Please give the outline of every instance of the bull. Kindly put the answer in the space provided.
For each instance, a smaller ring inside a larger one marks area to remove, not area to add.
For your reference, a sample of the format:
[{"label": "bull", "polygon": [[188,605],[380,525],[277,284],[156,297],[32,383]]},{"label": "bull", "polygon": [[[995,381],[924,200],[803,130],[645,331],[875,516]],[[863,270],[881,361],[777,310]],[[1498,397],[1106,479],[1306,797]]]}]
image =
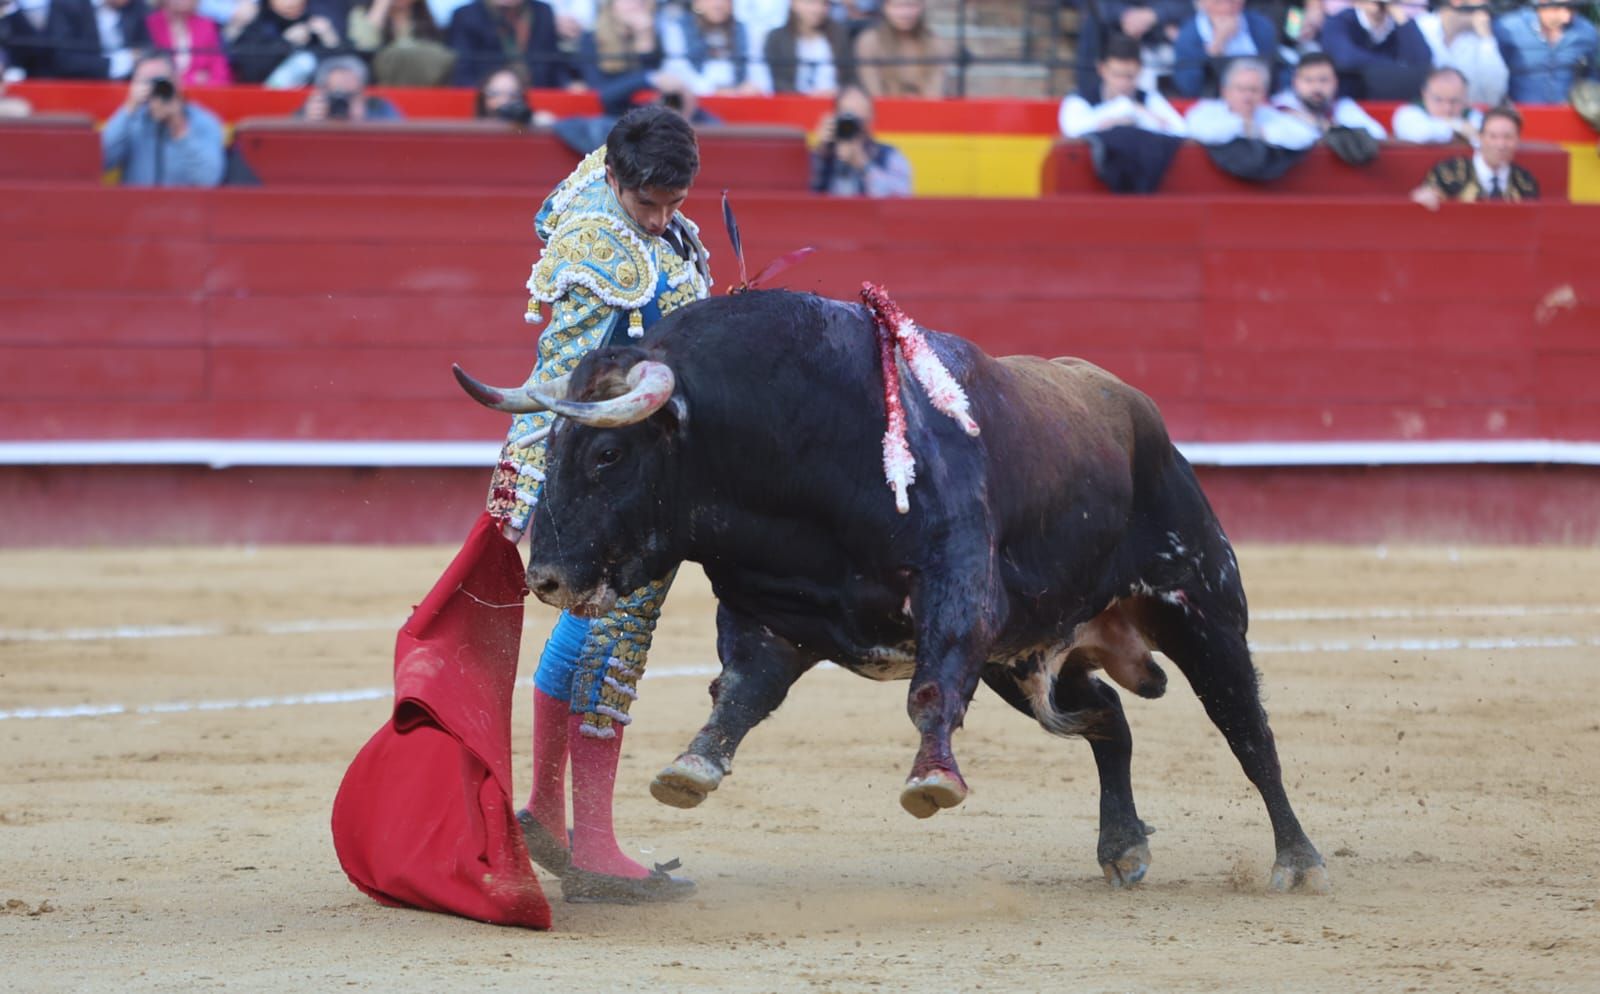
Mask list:
[{"label": "bull", "polygon": [[690,808],[719,787],[744,736],[780,705],[798,677],[825,659],[874,680],[909,679],[908,714],[921,739],[899,801],[917,818],[957,806],[968,792],[950,743],[980,681],[1051,734],[1088,739],[1102,786],[1097,859],[1112,886],[1137,884],[1149,868],[1148,828],[1137,813],[1130,777],[1131,735],[1118,694],[1096,671],[1141,697],[1161,697],[1167,678],[1149,651],[1155,646],[1182,672],[1266,804],[1276,846],[1271,888],[1327,890],[1326,866],[1290,806],[1246,638],[1248,609],[1235,555],[1188,462],[1173,445],[1154,402],[1107,372],[1082,360],[990,356],[960,337],[925,331],[930,346],[965,389],[982,433],[972,438],[907,388],[906,427],[919,463],[909,514],[898,513],[884,483],[878,447],[886,412],[873,319],[864,307],[804,294],[770,290],[702,301],[665,317],[638,345],[597,349],[565,379],[527,388],[496,389],[455,371],[475,400],[501,411],[554,410],[546,485],[532,527],[527,586],[545,603],[589,615],[688,560],[701,564],[718,600],[717,631],[720,664],[709,721],[650,787],[658,801]]}]

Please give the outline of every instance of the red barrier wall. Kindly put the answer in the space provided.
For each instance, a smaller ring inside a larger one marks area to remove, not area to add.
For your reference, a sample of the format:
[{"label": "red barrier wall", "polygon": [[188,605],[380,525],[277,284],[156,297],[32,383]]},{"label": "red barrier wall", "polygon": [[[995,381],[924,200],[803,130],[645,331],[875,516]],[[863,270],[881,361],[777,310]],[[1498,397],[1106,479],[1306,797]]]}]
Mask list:
[{"label": "red barrier wall", "polygon": [[[1161,405],[1177,438],[1190,441],[1403,439],[1600,439],[1600,278],[1593,247],[1600,206],[1448,207],[1436,215],[1395,201],[1227,198],[1170,200],[1055,197],[1045,201],[845,201],[786,195],[748,195],[737,203],[752,268],[802,243],[821,251],[784,277],[786,285],[848,298],[866,277],[885,284],[922,324],[968,335],[995,353],[1082,354],[1148,391]],[[458,360],[486,379],[514,381],[527,373],[535,331],[522,324],[523,283],[536,252],[530,197],[385,191],[146,191],[16,184],[0,189],[0,439],[198,438],[495,440],[505,424],[462,397],[447,371]],[[405,539],[454,539],[460,528],[416,532],[433,511],[480,487],[471,473],[394,470],[31,470],[0,472],[1,542],[35,541],[76,512],[71,490],[99,477],[152,481],[115,498],[149,497],[147,508],[119,507],[119,536],[239,537],[238,509],[215,503],[219,486],[281,526],[276,538],[349,537],[399,537],[390,522],[409,521]],[[1528,488],[1518,520],[1456,518],[1464,536],[1521,538],[1595,535],[1592,471],[1369,471],[1383,485],[1328,489],[1362,470],[1227,471],[1229,480],[1278,481],[1273,513],[1252,513],[1238,536],[1363,537],[1362,527],[1426,533],[1432,485],[1465,486],[1472,503],[1503,488]],[[733,275],[712,194],[696,194],[689,210],[705,223],[720,285]],[[1265,493],[1254,481],[1218,502],[1242,504]],[[349,520],[330,510],[343,499],[358,512]]]}]

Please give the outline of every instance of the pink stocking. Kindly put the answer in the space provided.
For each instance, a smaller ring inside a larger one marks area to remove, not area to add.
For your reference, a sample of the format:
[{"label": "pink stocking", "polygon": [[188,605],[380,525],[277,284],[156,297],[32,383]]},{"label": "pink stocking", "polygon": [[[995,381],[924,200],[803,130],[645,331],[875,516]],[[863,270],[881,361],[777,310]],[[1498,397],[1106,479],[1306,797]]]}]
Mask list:
[{"label": "pink stocking", "polygon": [[579,728],[584,716],[574,714],[569,716],[568,739],[572,767],[574,828],[571,860],[576,868],[616,876],[639,878],[649,876],[650,870],[623,854],[616,841],[613,823],[613,798],[623,730],[620,724],[613,724],[614,738],[599,738],[582,735]]},{"label": "pink stocking", "polygon": [[533,763],[533,787],[527,807],[532,816],[543,826],[552,839],[564,844],[567,838],[565,812],[565,776],[568,758],[568,729],[570,709],[569,703],[548,695],[536,688],[534,692]]}]

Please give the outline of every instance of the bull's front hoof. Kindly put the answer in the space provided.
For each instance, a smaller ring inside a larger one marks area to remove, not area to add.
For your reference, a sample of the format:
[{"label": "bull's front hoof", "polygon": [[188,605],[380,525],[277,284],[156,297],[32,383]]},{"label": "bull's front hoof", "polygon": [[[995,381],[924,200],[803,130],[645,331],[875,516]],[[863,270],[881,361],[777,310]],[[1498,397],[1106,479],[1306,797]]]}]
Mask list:
[{"label": "bull's front hoof", "polygon": [[704,801],[708,794],[717,789],[725,773],[714,761],[692,753],[687,753],[677,758],[656,776],[650,786],[651,795],[661,803],[680,808],[692,808]]},{"label": "bull's front hoof", "polygon": [[1141,882],[1147,874],[1151,860],[1151,854],[1148,844],[1141,842],[1130,847],[1114,859],[1102,863],[1102,869],[1108,883],[1115,889],[1129,888]]},{"label": "bull's front hoof", "polygon": [[936,769],[920,777],[912,777],[907,780],[900,796],[902,807],[917,818],[929,818],[941,809],[952,808],[962,803],[967,795],[968,789],[961,777],[952,771]]},{"label": "bull's front hoof", "polygon": [[1277,893],[1287,893],[1293,891],[1300,891],[1311,894],[1323,895],[1330,894],[1332,890],[1331,881],[1325,866],[1320,861],[1314,865],[1308,866],[1287,865],[1281,862],[1274,865],[1269,882],[1269,891]]}]

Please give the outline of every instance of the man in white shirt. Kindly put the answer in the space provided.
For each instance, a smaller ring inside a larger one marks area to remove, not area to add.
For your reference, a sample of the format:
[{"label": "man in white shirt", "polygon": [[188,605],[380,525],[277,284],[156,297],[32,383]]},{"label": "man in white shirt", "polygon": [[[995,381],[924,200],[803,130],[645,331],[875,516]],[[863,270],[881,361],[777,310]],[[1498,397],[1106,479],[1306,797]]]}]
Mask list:
[{"label": "man in white shirt", "polygon": [[1419,144],[1446,144],[1459,140],[1475,147],[1479,143],[1478,130],[1484,117],[1469,105],[1467,99],[1468,82],[1463,73],[1456,68],[1443,68],[1432,71],[1423,85],[1420,104],[1406,104],[1396,110],[1392,122],[1394,136],[1397,140]]},{"label": "man in white shirt", "polygon": [[1304,120],[1274,108],[1266,102],[1270,71],[1263,61],[1245,58],[1236,60],[1229,64],[1222,78],[1220,99],[1200,100],[1191,107],[1185,118],[1189,137],[1204,145],[1223,145],[1240,138],[1258,139],[1268,145],[1293,151],[1309,148],[1320,138],[1320,132]]},{"label": "man in white shirt", "polygon": [[1273,104],[1276,108],[1296,117],[1317,129],[1323,135],[1332,127],[1345,127],[1365,131],[1376,141],[1387,139],[1386,130],[1351,98],[1338,96],[1338,76],[1332,59],[1323,52],[1305,54],[1295,68],[1290,89],[1274,98]]},{"label": "man in white shirt", "polygon": [[1471,103],[1493,106],[1501,102],[1506,95],[1509,73],[1493,30],[1492,16],[1483,0],[1446,0],[1437,10],[1417,15],[1414,21],[1432,50],[1434,68],[1452,67],[1461,70],[1468,82],[1467,100]]},{"label": "man in white shirt", "polygon": [[1138,88],[1142,53],[1138,42],[1124,35],[1113,35],[1107,42],[1097,69],[1100,83],[1100,102],[1092,105],[1082,96],[1075,93],[1062,100],[1058,114],[1060,130],[1066,138],[1079,138],[1117,126],[1132,126],[1148,131],[1180,137],[1186,133],[1183,119],[1166,99],[1157,92],[1145,92]]}]

